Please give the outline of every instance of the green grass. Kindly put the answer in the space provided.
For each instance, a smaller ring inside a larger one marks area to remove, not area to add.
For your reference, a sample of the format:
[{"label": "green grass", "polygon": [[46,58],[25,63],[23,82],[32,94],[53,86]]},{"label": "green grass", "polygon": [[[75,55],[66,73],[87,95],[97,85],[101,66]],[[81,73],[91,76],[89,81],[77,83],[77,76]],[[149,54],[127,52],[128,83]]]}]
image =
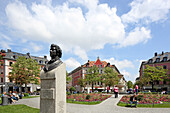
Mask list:
[{"label": "green grass", "polygon": [[77,101],[72,101],[72,99],[67,99],[66,103],[67,101],[67,103],[80,104],[91,105],[95,105],[101,103],[103,101],[99,101],[89,102]]},{"label": "green grass", "polygon": [[27,97],[22,97],[22,99],[26,99],[39,97],[41,96],[25,96]]},{"label": "green grass", "polygon": [[[154,104],[154,108],[170,108],[170,103],[164,103],[162,104]],[[149,108],[153,108],[153,104],[137,104],[137,107],[144,107]],[[130,107],[130,104],[126,105],[128,104],[120,102],[116,105],[124,107]],[[134,104],[133,105],[134,107]]]},{"label": "green grass", "polygon": [[0,106],[0,113],[40,113],[40,109],[34,108],[24,105],[8,105],[6,106]]}]

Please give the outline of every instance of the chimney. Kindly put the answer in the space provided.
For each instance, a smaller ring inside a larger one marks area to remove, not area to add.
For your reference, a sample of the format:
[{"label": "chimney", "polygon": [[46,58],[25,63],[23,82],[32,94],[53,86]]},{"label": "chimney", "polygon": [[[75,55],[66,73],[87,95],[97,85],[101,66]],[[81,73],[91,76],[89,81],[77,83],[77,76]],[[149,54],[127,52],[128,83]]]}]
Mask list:
[{"label": "chimney", "polygon": [[162,51],[162,56],[164,53],[164,51]]},{"label": "chimney", "polygon": [[6,51],[2,49],[1,50],[2,53],[6,53]]},{"label": "chimney", "polygon": [[47,56],[44,56],[45,59],[47,59]]},{"label": "chimney", "polygon": [[29,51],[27,54],[30,59],[31,57]]},{"label": "chimney", "polygon": [[155,56],[157,56],[157,52],[155,52]]},{"label": "chimney", "polygon": [[11,53],[11,49],[7,49],[8,54],[10,51]]},{"label": "chimney", "polygon": [[90,62],[90,60],[87,61]]},{"label": "chimney", "polygon": [[96,58],[99,59],[99,56]]}]

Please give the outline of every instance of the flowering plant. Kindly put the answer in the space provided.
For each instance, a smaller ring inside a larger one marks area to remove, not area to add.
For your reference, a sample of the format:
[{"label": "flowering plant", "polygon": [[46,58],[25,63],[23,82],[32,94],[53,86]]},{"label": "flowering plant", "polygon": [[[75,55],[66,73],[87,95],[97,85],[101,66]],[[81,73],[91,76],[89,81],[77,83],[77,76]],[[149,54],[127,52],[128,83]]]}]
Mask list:
[{"label": "flowering plant", "polygon": [[[138,102],[138,104],[154,104],[152,103],[158,104],[162,102],[170,102],[170,97],[169,99],[168,95],[164,95],[152,94],[140,94],[137,96]],[[120,101],[120,102],[129,103],[130,103],[130,95],[126,96],[123,96]]]},{"label": "flowering plant", "polygon": [[[101,101],[105,100],[110,97],[112,96],[110,95],[106,95],[94,93],[90,93],[92,94],[77,94],[67,95],[67,99],[75,99],[75,101]],[[91,98],[86,98],[87,95],[91,95],[89,97]]]}]

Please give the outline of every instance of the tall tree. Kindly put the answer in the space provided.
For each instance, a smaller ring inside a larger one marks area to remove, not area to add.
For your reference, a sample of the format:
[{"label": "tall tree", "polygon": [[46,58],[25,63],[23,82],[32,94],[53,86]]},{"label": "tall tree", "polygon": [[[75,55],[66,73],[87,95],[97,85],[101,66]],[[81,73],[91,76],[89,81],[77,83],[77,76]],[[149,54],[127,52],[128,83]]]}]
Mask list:
[{"label": "tall tree", "polygon": [[25,92],[27,92],[27,84],[31,83],[38,84],[39,84],[40,68],[40,67],[36,61],[30,58],[21,57],[19,56],[16,62],[17,63],[12,64],[12,72],[9,73],[9,78],[11,81],[15,81],[15,83],[21,87],[21,85],[25,84]]},{"label": "tall tree", "polygon": [[66,84],[70,84],[69,83],[72,79],[72,78],[68,76],[68,72],[66,70]]},{"label": "tall tree", "polygon": [[80,78],[78,80],[78,85],[79,83],[80,87],[83,87],[85,91],[86,81],[86,79]]},{"label": "tall tree", "polygon": [[133,88],[133,84],[132,81],[129,80],[127,83],[128,88]]},{"label": "tall tree", "polygon": [[93,90],[95,82],[99,81],[100,77],[99,76],[99,68],[95,66],[93,66],[89,68],[86,75],[85,74],[85,78],[86,82],[90,82],[92,87],[92,93],[93,91]]},{"label": "tall tree", "polygon": [[143,83],[150,82],[152,85],[152,91],[154,87],[156,81],[162,81],[167,78],[167,69],[165,69],[161,66],[154,67],[147,65],[146,66],[145,70],[144,68],[144,73],[142,77],[142,79]]},{"label": "tall tree", "polygon": [[105,83],[105,86],[109,86],[109,90],[110,88],[110,87],[115,85],[118,84],[119,80],[118,73],[115,71],[110,67],[106,67],[104,71],[104,72],[101,77],[103,82]]}]

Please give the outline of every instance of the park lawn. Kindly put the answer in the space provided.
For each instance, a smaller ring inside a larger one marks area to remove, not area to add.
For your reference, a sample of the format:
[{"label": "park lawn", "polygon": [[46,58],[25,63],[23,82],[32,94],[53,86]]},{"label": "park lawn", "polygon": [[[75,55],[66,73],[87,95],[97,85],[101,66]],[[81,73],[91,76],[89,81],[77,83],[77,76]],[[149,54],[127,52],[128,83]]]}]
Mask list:
[{"label": "park lawn", "polygon": [[71,99],[67,99],[66,103],[67,101],[67,103],[80,104],[91,105],[95,105],[100,103],[104,101],[94,101],[90,102],[78,101],[74,101]]},{"label": "park lawn", "polygon": [[[137,104],[137,107],[143,107],[150,108],[170,108],[170,103],[168,102],[169,103],[166,102],[162,104],[154,104],[154,107],[153,106],[153,104]],[[116,105],[124,107],[130,107],[130,104],[128,104],[120,102]],[[133,105],[134,107],[134,104]]]},{"label": "park lawn", "polygon": [[26,99],[39,97],[41,96],[25,96],[23,97],[22,98],[22,99]]},{"label": "park lawn", "polygon": [[22,105],[14,105],[0,106],[0,113],[40,113],[40,109],[34,108],[21,104]]}]

